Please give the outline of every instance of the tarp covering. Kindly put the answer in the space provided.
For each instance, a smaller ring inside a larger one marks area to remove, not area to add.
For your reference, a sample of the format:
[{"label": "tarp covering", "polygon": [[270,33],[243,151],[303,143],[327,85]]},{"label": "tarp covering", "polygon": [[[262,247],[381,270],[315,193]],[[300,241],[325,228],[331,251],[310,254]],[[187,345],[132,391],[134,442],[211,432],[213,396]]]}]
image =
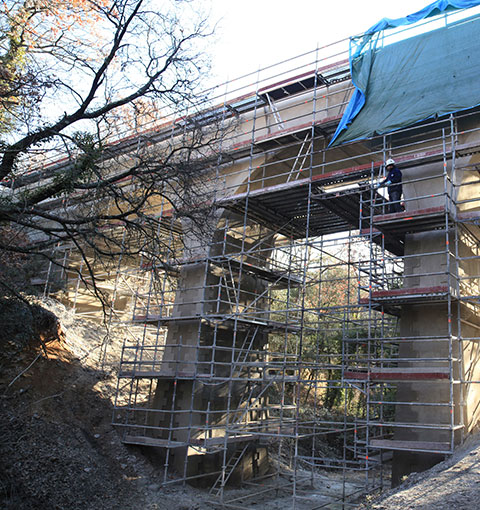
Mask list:
[{"label": "tarp covering", "polygon": [[378,134],[384,134],[434,116],[450,113],[480,105],[480,17],[474,17],[461,20],[435,30],[402,40],[379,49],[377,46],[385,29],[415,23],[423,19],[449,11],[480,5],[480,0],[463,1],[439,0],[412,15],[395,20],[384,19],[372,27],[364,35],[351,39],[350,54],[350,64],[353,82],[356,88],[330,145],[338,145],[347,141],[362,139]]}]

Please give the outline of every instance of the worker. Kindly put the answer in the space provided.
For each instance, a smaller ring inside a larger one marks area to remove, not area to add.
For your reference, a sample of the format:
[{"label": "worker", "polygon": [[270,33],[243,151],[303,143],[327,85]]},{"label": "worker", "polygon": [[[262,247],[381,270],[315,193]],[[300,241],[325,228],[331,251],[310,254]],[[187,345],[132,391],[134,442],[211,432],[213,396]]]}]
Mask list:
[{"label": "worker", "polygon": [[385,164],[386,169],[388,173],[385,179],[376,186],[378,187],[387,186],[390,204],[389,209],[390,213],[402,212],[402,205],[400,201],[402,193],[402,172],[396,167],[395,162],[392,158],[389,158]]}]

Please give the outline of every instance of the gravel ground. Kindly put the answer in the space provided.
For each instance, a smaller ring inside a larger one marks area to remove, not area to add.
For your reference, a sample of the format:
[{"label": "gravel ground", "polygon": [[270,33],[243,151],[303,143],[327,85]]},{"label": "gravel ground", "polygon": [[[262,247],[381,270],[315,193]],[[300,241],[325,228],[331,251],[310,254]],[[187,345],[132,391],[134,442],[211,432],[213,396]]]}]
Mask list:
[{"label": "gravel ground", "polygon": [[469,438],[465,444],[455,452],[453,456],[425,472],[412,474],[402,485],[385,493],[378,499],[367,504],[363,508],[374,510],[476,510],[480,508],[480,436],[476,435]]}]

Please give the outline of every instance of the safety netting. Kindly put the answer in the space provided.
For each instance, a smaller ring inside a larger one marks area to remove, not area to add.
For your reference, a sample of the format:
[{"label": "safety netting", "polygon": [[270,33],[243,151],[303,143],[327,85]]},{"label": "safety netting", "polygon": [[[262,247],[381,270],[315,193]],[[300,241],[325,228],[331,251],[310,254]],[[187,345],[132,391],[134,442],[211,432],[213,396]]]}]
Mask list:
[{"label": "safety netting", "polygon": [[[463,110],[480,105],[480,15],[477,8],[474,13],[465,9],[480,5],[480,0],[462,1],[440,0],[409,16],[393,20],[385,18],[368,30],[364,35],[350,39],[350,69],[355,90],[330,144],[334,146],[347,142],[388,133],[430,118]],[[400,32],[398,27],[406,27]]]}]

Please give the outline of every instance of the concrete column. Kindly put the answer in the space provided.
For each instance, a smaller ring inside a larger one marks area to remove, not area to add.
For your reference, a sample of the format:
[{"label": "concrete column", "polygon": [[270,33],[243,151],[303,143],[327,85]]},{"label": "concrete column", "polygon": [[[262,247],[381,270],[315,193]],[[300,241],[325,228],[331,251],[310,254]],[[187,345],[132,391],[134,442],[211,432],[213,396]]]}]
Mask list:
[{"label": "concrete column", "polygon": [[[242,247],[242,239],[229,234],[226,228],[218,228],[209,239],[199,236],[187,240],[184,259],[187,263],[181,266],[172,320],[168,322],[167,346],[165,350],[152,406],[160,411],[151,413],[150,424],[160,429],[151,431],[152,435],[169,441],[173,444],[186,442],[203,445],[205,440],[216,444],[218,453],[207,454],[200,448],[178,446],[170,450],[170,462],[181,475],[186,468],[186,476],[218,472],[222,466],[226,419],[240,418],[244,405],[261,392],[262,382],[256,383],[241,378],[256,378],[255,371],[236,364],[242,356],[231,350],[251,348],[261,352],[267,341],[267,333],[235,319],[242,310],[249,310],[253,302],[261,310],[266,301],[257,298],[266,288],[265,283],[251,275],[244,273],[238,286],[238,271],[228,271],[222,260],[222,256],[237,256]],[[269,466],[266,448],[252,448],[243,457],[238,470],[244,478],[266,472]],[[236,449],[245,447],[245,442],[236,440],[228,445],[227,459]],[[244,419],[258,420],[266,417],[251,410]],[[249,362],[263,359],[260,354],[248,358]],[[204,479],[202,483],[211,484],[216,475]],[[266,406],[266,396],[257,403],[258,407]],[[242,249],[248,250],[249,242]]]},{"label": "concrete column", "polygon": [[[480,387],[473,384],[461,387],[460,380],[479,380],[477,342],[466,341],[462,344],[457,338],[479,337],[480,321],[478,309],[458,298],[476,294],[479,280],[468,276],[480,275],[480,265],[478,259],[473,258],[458,262],[455,258],[457,235],[459,257],[471,257],[478,249],[472,239],[479,239],[476,226],[469,234],[459,223],[449,233],[447,246],[446,231],[434,231],[410,235],[405,239],[405,255],[404,288],[447,286],[450,298],[434,303],[427,301],[401,306],[400,336],[404,339],[399,347],[399,358],[415,358],[419,361],[399,364],[405,367],[416,367],[421,373],[421,367],[451,367],[452,382],[448,380],[429,380],[398,383],[396,400],[406,403],[396,407],[395,422],[413,424],[406,428],[395,428],[394,439],[423,442],[441,442],[459,444],[463,434],[468,434],[474,427],[479,415],[478,404]],[[397,486],[405,475],[427,469],[443,459],[443,455],[432,453],[417,453],[409,451],[395,451],[393,461],[392,484]],[[425,209],[429,200],[428,207],[443,205],[438,197],[435,201],[428,199],[410,202],[410,209]],[[419,195],[425,195],[428,183],[433,181],[433,188],[439,188],[439,179],[415,186]],[[420,361],[424,358],[443,358],[450,361]],[[465,424],[464,429],[458,428],[454,433],[450,427]],[[417,338],[429,336],[433,340],[420,340]],[[430,167],[423,170],[430,173],[435,170]],[[452,218],[457,212],[452,204]],[[420,428],[421,424],[432,428]],[[469,195],[473,189],[469,186]],[[480,194],[477,184],[476,192]],[[427,405],[410,405],[423,403]]]}]

